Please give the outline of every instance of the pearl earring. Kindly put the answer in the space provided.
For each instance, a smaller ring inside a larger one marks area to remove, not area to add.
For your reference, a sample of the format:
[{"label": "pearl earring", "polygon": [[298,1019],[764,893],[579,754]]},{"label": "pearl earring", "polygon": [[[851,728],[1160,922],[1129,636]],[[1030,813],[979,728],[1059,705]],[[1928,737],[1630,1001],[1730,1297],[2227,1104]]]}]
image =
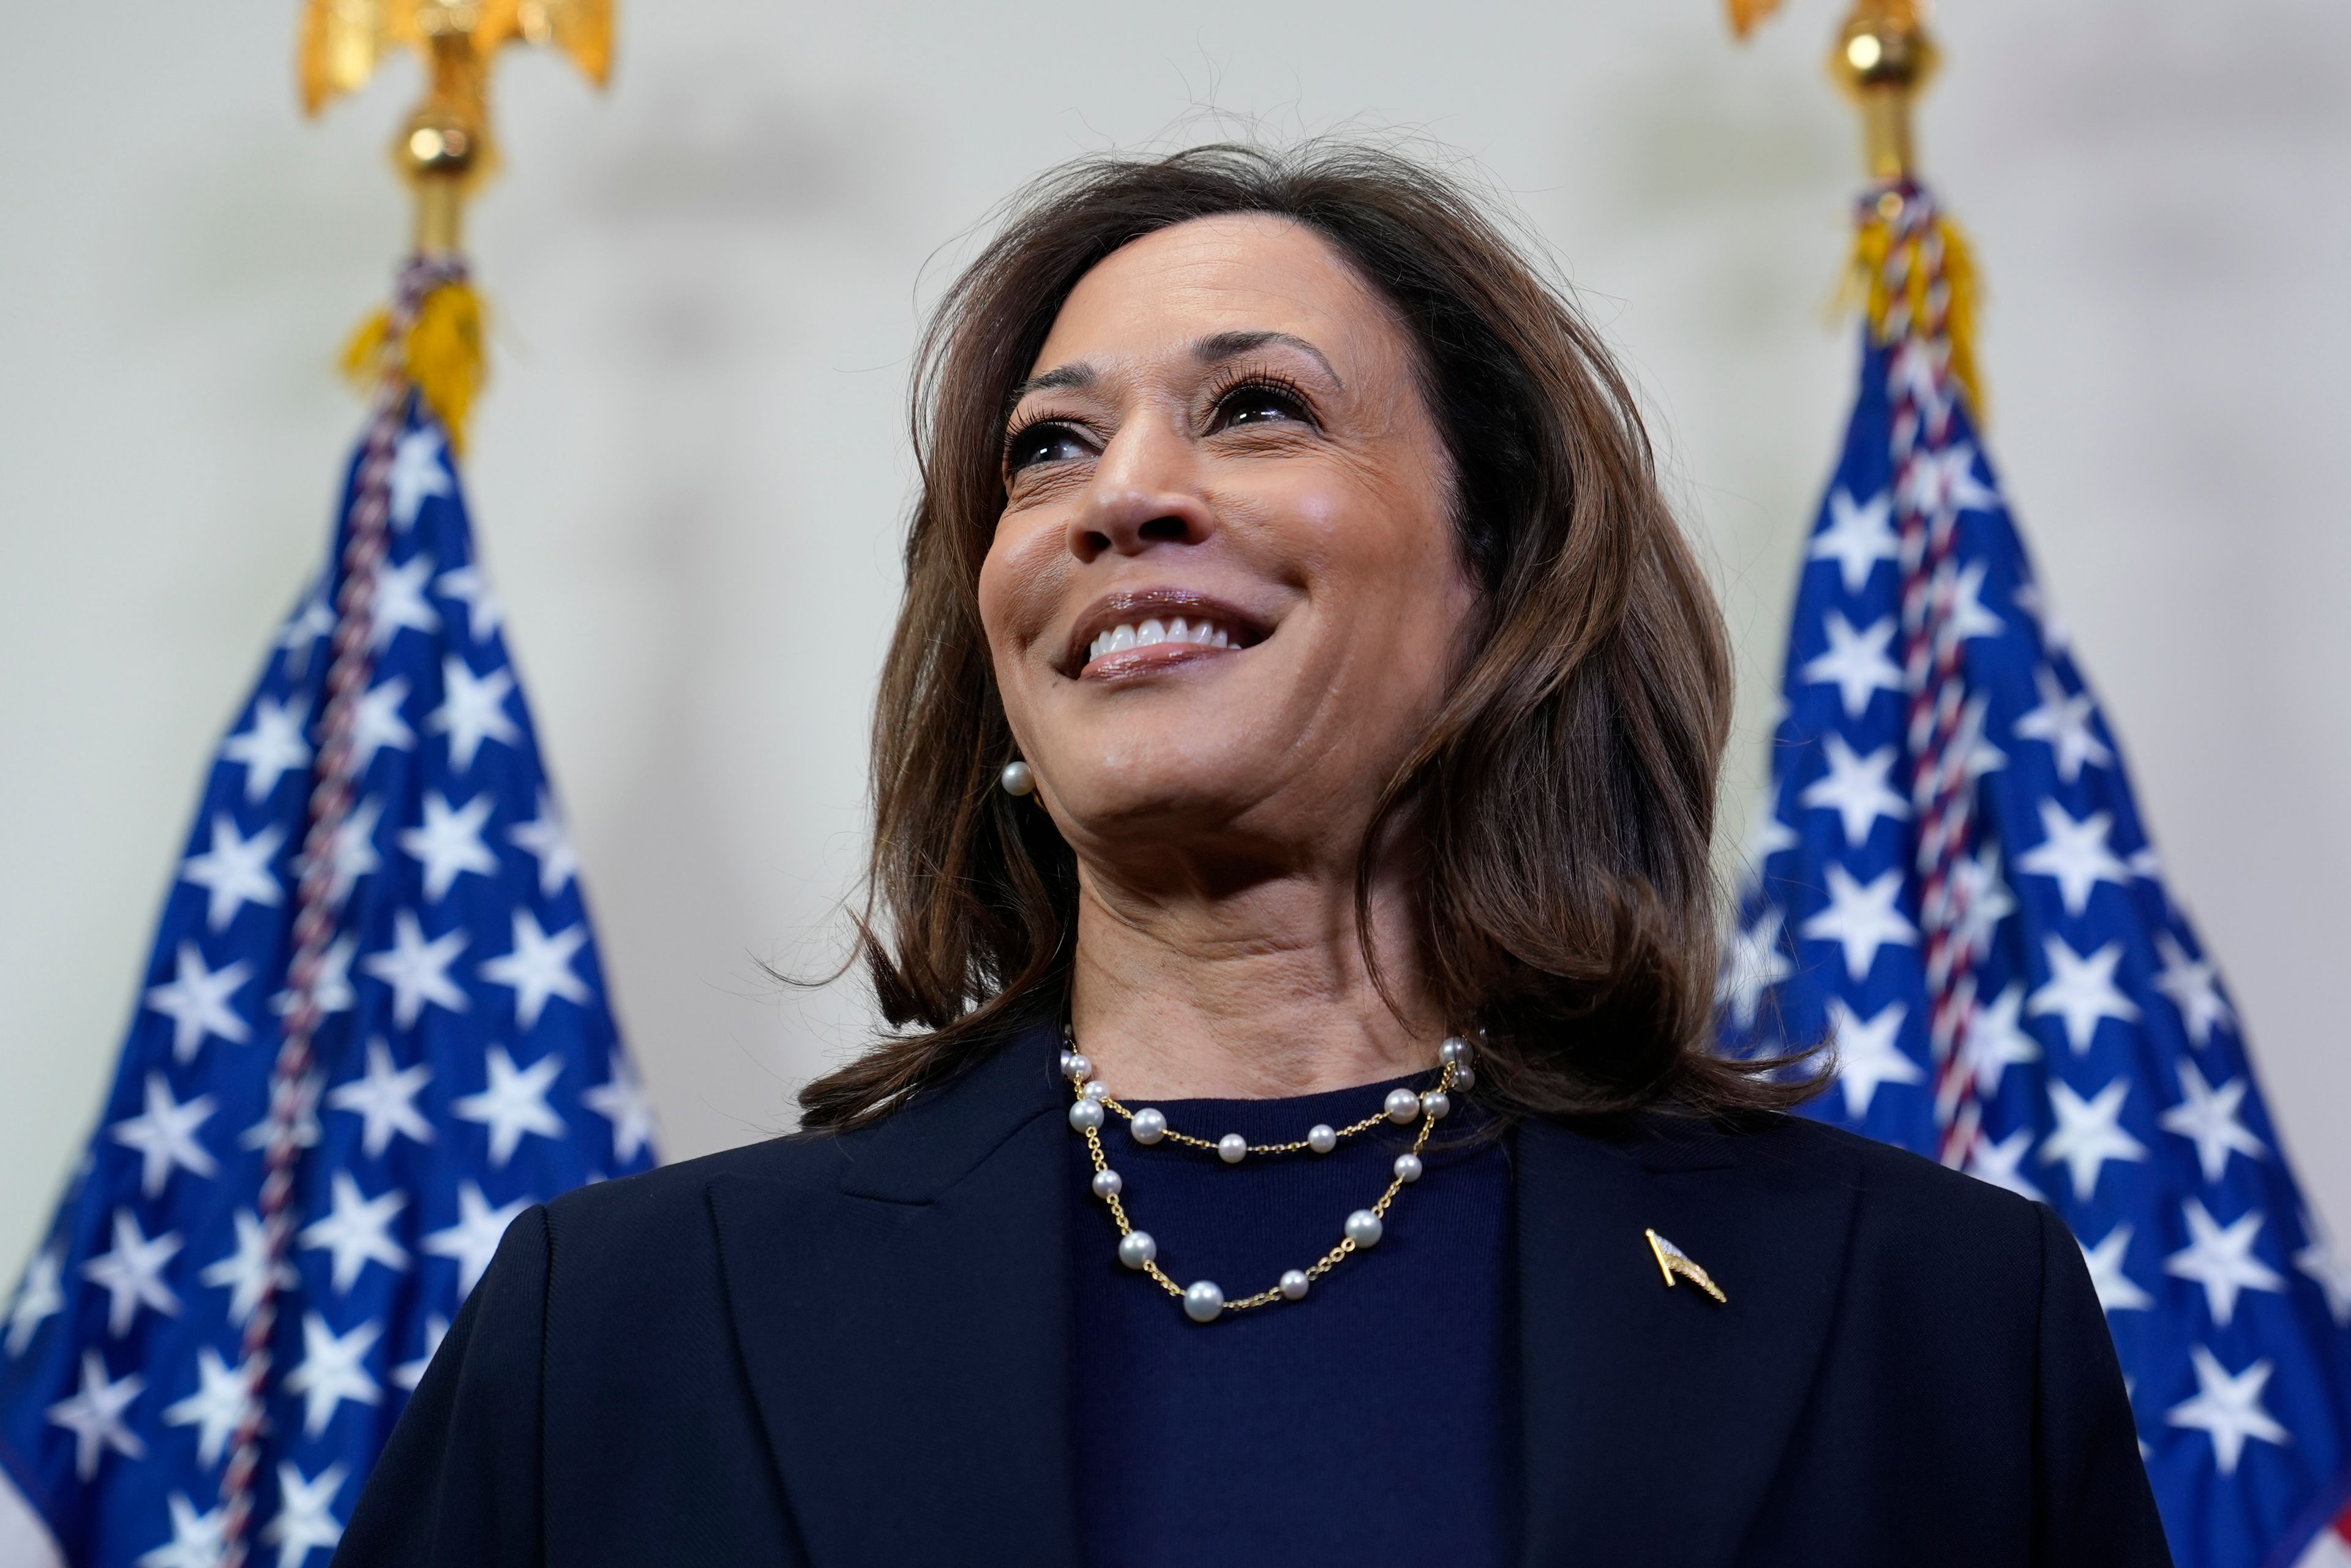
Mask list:
[{"label": "pearl earring", "polygon": [[1035,789],[1035,778],[1030,765],[1024,760],[1016,758],[1005,766],[999,776],[1000,785],[1006,792],[1015,797],[1025,797],[1032,794]]}]

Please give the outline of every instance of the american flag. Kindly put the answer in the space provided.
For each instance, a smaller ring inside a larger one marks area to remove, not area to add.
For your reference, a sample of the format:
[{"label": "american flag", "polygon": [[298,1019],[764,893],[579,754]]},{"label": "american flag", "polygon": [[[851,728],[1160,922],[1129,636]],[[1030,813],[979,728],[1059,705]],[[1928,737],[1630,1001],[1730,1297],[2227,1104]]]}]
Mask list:
[{"label": "american flag", "polygon": [[2265,1107],[2226,987],[2166,882],[2110,729],[2032,567],[1973,421],[1952,344],[1954,238],[1925,191],[1906,183],[1871,192],[1862,209],[1865,277],[1874,297],[1856,405],[1801,573],[1766,799],[1722,981],[1723,1031],[1738,1051],[1834,1039],[1839,1077],[1814,1113],[1926,1154],[2055,1208],[2079,1240],[2129,1383],[2143,1449],[2176,1558],[2186,1568],[2351,1562],[2333,1528],[2351,1492],[2351,1267],[2304,1201]]},{"label": "american flag", "polygon": [[[282,1568],[323,1568],[394,1420],[510,1221],[535,1201],[653,1164],[651,1118],[614,1026],[568,838],[473,545],[445,431],[395,371],[350,468],[327,573],[285,624],[215,760],[164,908],[117,1073],[96,1132],[0,1325],[0,1566],[218,1568],[255,1552]],[[405,274],[395,329],[430,289],[456,281],[447,266]]]}]

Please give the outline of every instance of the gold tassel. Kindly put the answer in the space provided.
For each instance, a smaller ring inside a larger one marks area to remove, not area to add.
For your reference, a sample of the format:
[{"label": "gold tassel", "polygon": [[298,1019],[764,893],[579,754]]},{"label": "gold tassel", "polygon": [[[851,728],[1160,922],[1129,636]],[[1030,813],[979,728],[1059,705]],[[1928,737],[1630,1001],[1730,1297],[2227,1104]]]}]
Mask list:
[{"label": "gold tassel", "polygon": [[390,327],[389,311],[380,307],[367,317],[350,337],[339,361],[339,369],[357,392],[371,394],[389,368],[382,362]]},{"label": "gold tassel", "polygon": [[[1988,420],[1988,408],[1975,353],[1980,280],[1970,246],[1957,224],[1938,213],[1931,228],[1941,253],[1940,276],[1946,290],[1942,324],[1949,352],[1949,368],[1979,423]],[[1875,339],[1886,340],[1891,304],[1887,285],[1887,264],[1894,241],[1892,225],[1886,217],[1873,212],[1858,228],[1850,267],[1837,302],[1840,313],[1861,308]],[[1915,323],[1926,313],[1929,278],[1917,253],[1924,242],[1915,236],[1903,242],[1913,250],[1904,272],[1907,319]]]},{"label": "gold tassel", "polygon": [[411,382],[446,432],[453,452],[463,455],[469,411],[486,378],[485,308],[478,294],[468,284],[452,283],[434,287],[422,301],[415,319],[395,353],[391,343],[389,313],[381,308],[372,313],[353,334],[341,356],[341,371],[361,392],[371,392],[385,376],[402,376]]},{"label": "gold tassel", "polygon": [[486,376],[483,302],[468,284],[447,284],[433,290],[424,298],[406,341],[406,367],[409,377],[448,434],[453,452],[463,455],[467,417]]},{"label": "gold tassel", "polygon": [[1980,285],[1971,247],[1954,221],[1938,216],[1937,225],[1942,243],[1944,277],[1949,293],[1945,325],[1950,347],[1951,371],[1964,392],[1977,423],[1989,423],[1988,401],[1980,373],[1975,350]]}]

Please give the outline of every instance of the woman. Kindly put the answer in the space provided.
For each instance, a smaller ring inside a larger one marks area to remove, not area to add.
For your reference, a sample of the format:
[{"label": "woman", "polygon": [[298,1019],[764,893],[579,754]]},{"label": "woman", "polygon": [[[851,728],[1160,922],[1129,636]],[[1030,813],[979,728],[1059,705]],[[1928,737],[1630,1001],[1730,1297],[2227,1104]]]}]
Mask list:
[{"label": "woman", "polygon": [[1441,177],[1377,152],[1322,146],[1090,162],[1038,185],[941,308],[916,378],[922,487],[874,730],[876,818],[865,953],[893,1038],[806,1090],[800,1134],[570,1195],[517,1219],[394,1435],[341,1548],[341,1563],[1174,1564],[1243,1553],[1282,1563],[2166,1563],[2105,1322],[2074,1241],[2045,1208],[1782,1112],[1809,1087],[1802,1073],[1708,1053],[1714,915],[1708,857],[1730,684],[1719,614],[1659,494],[1633,401],[1595,336],[1469,199]]}]

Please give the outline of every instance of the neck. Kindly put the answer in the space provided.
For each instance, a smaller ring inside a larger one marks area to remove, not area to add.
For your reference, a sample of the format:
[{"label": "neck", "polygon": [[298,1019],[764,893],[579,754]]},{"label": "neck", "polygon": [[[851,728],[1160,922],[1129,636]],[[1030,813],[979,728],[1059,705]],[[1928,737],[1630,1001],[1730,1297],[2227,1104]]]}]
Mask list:
[{"label": "neck", "polygon": [[1119,1098],[1262,1098],[1311,1093],[1397,1077],[1431,1066],[1445,1027],[1426,995],[1406,891],[1395,877],[1375,880],[1371,903],[1372,928],[1383,976],[1398,1007],[1381,995],[1364,961],[1351,874],[1278,875],[1215,889],[1136,886],[1093,867],[1081,866],[1071,1010],[1079,1045]]}]

